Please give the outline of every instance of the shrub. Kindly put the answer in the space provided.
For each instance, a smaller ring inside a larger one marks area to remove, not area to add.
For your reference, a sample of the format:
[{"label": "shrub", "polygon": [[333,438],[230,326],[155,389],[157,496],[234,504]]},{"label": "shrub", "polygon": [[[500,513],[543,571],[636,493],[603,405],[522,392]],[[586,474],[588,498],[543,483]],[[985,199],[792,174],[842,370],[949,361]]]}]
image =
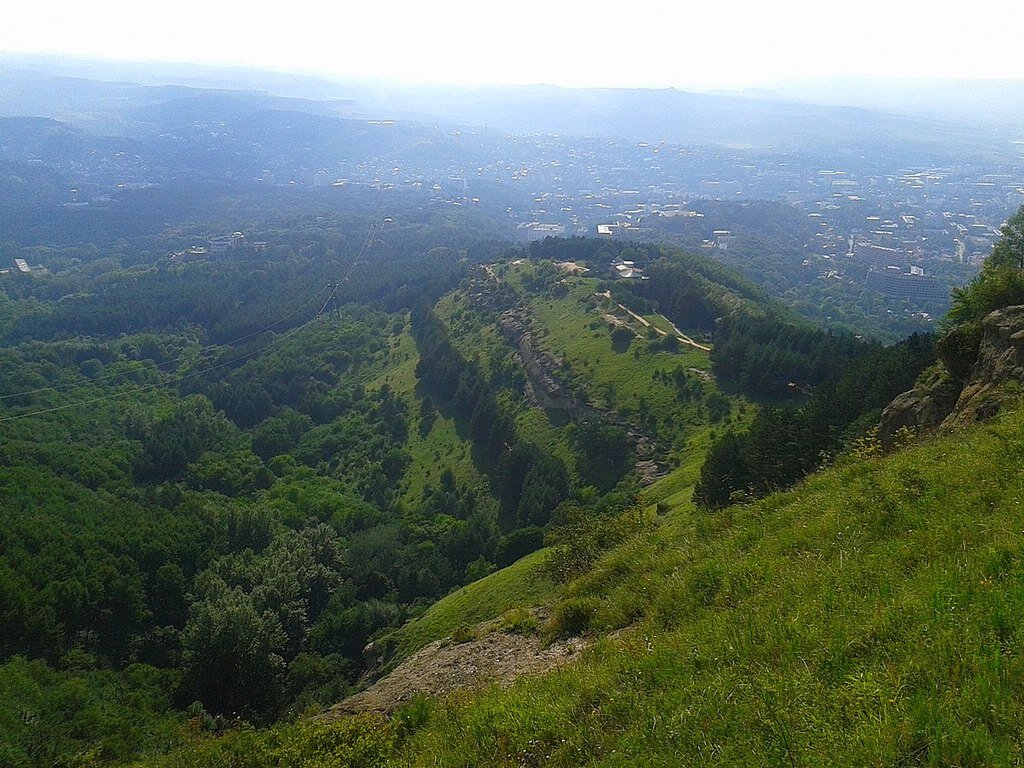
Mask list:
[{"label": "shrub", "polygon": [[454,631],[450,639],[452,644],[457,645],[467,643],[476,639],[476,635],[474,629],[467,624],[460,624]]},{"label": "shrub", "polygon": [[502,631],[514,634],[526,635],[535,633],[539,625],[537,620],[527,609],[519,607],[511,610],[502,615],[499,626]]},{"label": "shrub", "polygon": [[981,339],[981,325],[979,320],[954,327],[936,341],[936,351],[939,358],[953,377],[962,381],[966,379],[977,357]]},{"label": "shrub", "polygon": [[566,600],[558,605],[548,625],[547,634],[553,640],[562,639],[579,636],[585,633],[589,627],[597,608],[597,602],[586,597]]},{"label": "shrub", "polygon": [[618,325],[611,332],[612,345],[615,352],[621,353],[626,351],[633,340],[634,336],[633,332],[626,326]]}]

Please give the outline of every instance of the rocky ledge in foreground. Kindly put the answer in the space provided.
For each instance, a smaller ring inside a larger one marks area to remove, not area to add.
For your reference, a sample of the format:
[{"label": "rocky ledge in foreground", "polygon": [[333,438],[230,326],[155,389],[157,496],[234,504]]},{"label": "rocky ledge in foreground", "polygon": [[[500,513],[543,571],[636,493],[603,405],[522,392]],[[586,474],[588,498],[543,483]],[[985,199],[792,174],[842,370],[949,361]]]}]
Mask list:
[{"label": "rocky ledge in foreground", "polygon": [[547,645],[537,634],[521,634],[498,630],[464,642],[457,642],[450,638],[433,642],[412,655],[390,673],[367,689],[334,705],[317,717],[330,720],[367,712],[391,713],[418,695],[439,696],[458,690],[496,683],[506,686],[522,675],[540,673],[576,658],[586,644],[581,638],[575,638]]},{"label": "rocky ledge in foreground", "polygon": [[900,395],[884,410],[879,427],[879,437],[884,445],[892,445],[898,431],[905,428],[918,435],[936,431],[946,432],[990,418],[996,414],[1005,402],[1019,398],[1024,380],[1024,306],[1018,305],[993,311],[983,319],[977,355],[964,380],[959,381],[943,368],[934,370],[914,389]]}]

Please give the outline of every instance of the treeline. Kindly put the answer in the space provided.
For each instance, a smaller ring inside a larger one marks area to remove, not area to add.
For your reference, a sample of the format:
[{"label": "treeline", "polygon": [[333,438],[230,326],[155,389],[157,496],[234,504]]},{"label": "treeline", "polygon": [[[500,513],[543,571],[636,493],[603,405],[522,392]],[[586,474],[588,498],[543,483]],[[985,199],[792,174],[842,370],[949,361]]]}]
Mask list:
[{"label": "treeline", "polygon": [[659,257],[646,266],[646,274],[650,279],[638,283],[636,292],[656,303],[658,310],[682,327],[698,330],[712,330],[717,318],[738,310],[754,310],[772,302],[766,293],[736,272],[709,259],[674,250],[663,248]]},{"label": "treeline", "polygon": [[473,442],[482,453],[502,508],[501,523],[505,536],[500,545],[499,564],[507,564],[541,543],[541,527],[547,524],[553,511],[569,495],[569,473],[561,460],[533,444],[517,436],[513,418],[500,403],[496,393],[475,361],[468,361],[452,343],[444,325],[426,302],[421,302],[411,313],[412,328],[420,353],[416,374],[425,388],[440,401],[450,404],[452,409],[468,426]]},{"label": "treeline", "polygon": [[649,280],[624,286],[618,283],[612,287],[619,293],[633,293],[646,300],[650,308],[660,312],[683,328],[710,333],[712,344],[711,358],[715,375],[725,387],[759,398],[774,400],[805,396],[809,391],[840,375],[847,364],[866,352],[869,347],[851,334],[829,332],[810,324],[771,300],[759,289],[731,270],[704,258],[667,251],[664,256],[652,262],[646,269]]},{"label": "treeline", "polygon": [[[733,501],[762,496],[790,486],[825,464],[848,440],[861,434],[876,421],[882,409],[898,394],[911,388],[918,375],[936,359],[934,341],[931,335],[915,335],[892,347],[859,345],[851,359],[843,345],[812,347],[825,365],[819,374],[827,377],[803,406],[785,408],[766,406],[759,412],[746,432],[728,431],[715,442],[702,469],[693,498],[705,507],[720,508]],[[827,376],[829,355],[844,355],[842,359],[832,358],[833,375]]]},{"label": "treeline", "polygon": [[747,314],[738,312],[721,317],[712,336],[713,345],[711,355],[714,372],[724,384],[757,397],[775,399],[803,395],[842,374],[846,367],[869,351],[872,347],[851,335],[828,332],[812,325],[781,318],[772,313]]},{"label": "treeline", "polygon": [[[501,545],[494,502],[479,498],[443,470],[418,499],[400,498],[411,458],[406,446],[410,405],[384,384],[368,391],[365,384],[388,366],[389,339],[406,328],[403,316],[343,308],[340,314],[257,347],[261,354],[234,364],[213,367],[238,356],[228,348],[200,352],[188,335],[145,334],[108,341],[74,340],[9,347],[0,366],[0,396],[24,393],[0,402],[3,418],[86,401],[95,404],[4,422],[0,460],[0,685],[28,672],[45,683],[43,692],[26,683],[0,706],[0,721],[25,717],[0,743],[0,755],[13,765],[53,765],[59,754],[101,743],[106,759],[125,757],[152,742],[122,710],[109,710],[103,733],[86,728],[77,741],[66,725],[71,719],[98,716],[93,696],[75,696],[75,685],[122,687],[132,674],[153,718],[148,731],[169,738],[156,719],[175,721],[189,704],[198,715],[266,721],[312,702],[331,702],[344,696],[364,669],[363,649],[374,635],[398,625],[454,587],[486,573],[524,543],[513,538]],[[191,371],[176,390],[153,385]]]},{"label": "treeline", "polygon": [[261,330],[275,319],[289,318],[274,329],[277,333],[311,318],[326,303],[329,283],[339,283],[336,304],[357,303],[388,311],[408,310],[422,295],[437,297],[457,283],[468,265],[491,259],[506,245],[480,239],[485,225],[466,220],[440,221],[410,211],[387,222],[364,215],[313,216],[296,214],[276,222],[265,222],[246,233],[250,241],[267,241],[262,251],[246,246],[222,255],[188,263],[171,262],[171,253],[204,241],[210,229],[194,226],[162,236],[143,236],[111,246],[83,245],[58,249],[8,249],[31,263],[50,267],[51,275],[10,275],[1,288],[11,303],[10,319],[1,328],[8,343],[66,338],[71,335],[110,337],[120,334],[178,331],[188,327],[201,329],[206,342],[223,343]]},{"label": "treeline", "polygon": [[540,261],[548,260],[556,262],[572,261],[583,261],[588,263],[593,271],[599,275],[604,273],[616,257],[636,262],[638,266],[644,266],[659,257],[662,252],[657,244],[582,237],[560,238],[547,237],[541,240],[531,242],[525,249],[525,253],[531,260]]}]

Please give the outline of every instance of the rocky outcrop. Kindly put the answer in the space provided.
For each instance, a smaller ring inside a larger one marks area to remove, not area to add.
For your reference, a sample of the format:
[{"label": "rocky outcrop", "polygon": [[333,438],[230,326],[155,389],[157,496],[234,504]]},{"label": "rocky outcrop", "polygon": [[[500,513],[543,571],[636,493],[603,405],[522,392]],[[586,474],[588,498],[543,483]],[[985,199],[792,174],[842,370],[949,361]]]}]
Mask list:
[{"label": "rocky outcrop", "polygon": [[990,313],[983,321],[981,342],[977,360],[952,412],[943,423],[943,429],[952,429],[989,418],[995,415],[1006,401],[1019,398],[1024,379],[1024,306],[1012,306]]},{"label": "rocky outcrop", "polygon": [[526,310],[521,307],[516,307],[499,314],[498,325],[507,340],[517,349],[529,382],[535,400],[544,408],[553,408],[568,411],[575,416],[584,411],[585,407],[560,380],[561,361],[535,345]]},{"label": "rocky outcrop", "polygon": [[[420,695],[436,697],[465,689],[477,688],[491,684],[507,685],[524,675],[537,674],[575,660],[590,641],[580,637],[549,643],[537,632],[521,633],[502,628],[500,619],[478,625],[469,632],[469,637],[460,641],[450,637],[430,643],[406,659],[391,672],[363,691],[347,698],[318,715],[317,719],[331,721],[366,712],[391,713]],[[547,612],[534,608],[530,613],[534,619],[546,620]]]},{"label": "rocky outcrop", "polygon": [[958,382],[944,370],[935,370],[914,389],[897,397],[883,412],[878,435],[884,446],[892,445],[896,433],[903,427],[917,435],[935,431],[950,431],[993,417],[1006,401],[1018,399],[1024,385],[1024,306],[1011,306],[989,313],[982,322],[982,334],[977,356],[965,381]]},{"label": "rocky outcrop", "polygon": [[923,380],[913,389],[898,396],[884,409],[879,426],[879,438],[883,446],[890,448],[896,443],[898,434],[908,431],[915,436],[936,431],[956,406],[961,388],[960,382],[955,381],[942,367],[931,370]]}]

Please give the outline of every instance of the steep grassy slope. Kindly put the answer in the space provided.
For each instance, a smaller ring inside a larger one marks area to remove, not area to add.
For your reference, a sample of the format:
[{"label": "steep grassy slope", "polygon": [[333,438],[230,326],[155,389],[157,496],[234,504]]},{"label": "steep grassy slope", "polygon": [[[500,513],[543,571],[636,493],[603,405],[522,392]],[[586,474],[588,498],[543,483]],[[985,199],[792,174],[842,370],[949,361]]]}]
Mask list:
[{"label": "steep grassy slope", "polygon": [[[554,606],[556,615],[568,605],[589,606],[588,630],[602,638],[573,665],[510,687],[415,704],[390,721],[357,730],[362,741],[351,741],[344,730],[316,730],[318,740],[377,745],[394,765],[996,765],[1021,761],[1024,718],[1020,647],[1024,621],[1024,411],[1018,408],[991,425],[935,440],[886,458],[854,459],[814,477],[794,491],[710,516],[683,503],[665,516],[655,533],[626,541],[564,589]],[[235,765],[275,765],[268,748],[252,750]],[[166,765],[213,765],[197,753],[181,753]],[[333,765],[310,753],[294,765]]]},{"label": "steep grassy slope", "polygon": [[442,703],[402,756],[409,764],[677,765],[683,763],[734,765],[979,765],[1006,764],[1021,760],[1021,666],[1018,649],[1024,617],[1024,476],[1020,471],[1024,411],[1018,410],[991,426],[936,441],[886,459],[857,460],[813,478],[796,491],[710,517],[683,506],[671,514],[656,536],[626,543],[566,590],[563,600],[592,601],[591,627],[602,632],[623,621],[622,608],[638,604],[640,616],[624,635],[599,643],[579,664],[543,678],[522,681],[512,689]]},{"label": "steep grassy slope", "polygon": [[415,371],[420,356],[407,325],[401,333],[390,339],[386,358],[387,364],[370,381],[368,387],[371,391],[387,386],[403,399],[409,409],[411,426],[405,446],[411,459],[404,478],[402,498],[407,505],[415,505],[422,497],[424,489],[429,485],[436,484],[443,470],[449,470],[458,484],[473,491],[480,505],[492,511],[496,503],[490,493],[487,480],[473,461],[471,442],[466,434],[461,434],[452,415],[435,411],[428,416],[424,416],[424,398],[418,387]]},{"label": "steep grassy slope", "polygon": [[522,558],[515,563],[453,592],[432,605],[423,615],[407,623],[382,641],[391,647],[396,658],[404,658],[429,643],[454,634],[462,627],[468,627],[497,617],[511,609],[519,607],[527,608],[550,599],[557,593],[559,585],[545,572],[544,565],[550,554],[549,550],[543,549]]}]

